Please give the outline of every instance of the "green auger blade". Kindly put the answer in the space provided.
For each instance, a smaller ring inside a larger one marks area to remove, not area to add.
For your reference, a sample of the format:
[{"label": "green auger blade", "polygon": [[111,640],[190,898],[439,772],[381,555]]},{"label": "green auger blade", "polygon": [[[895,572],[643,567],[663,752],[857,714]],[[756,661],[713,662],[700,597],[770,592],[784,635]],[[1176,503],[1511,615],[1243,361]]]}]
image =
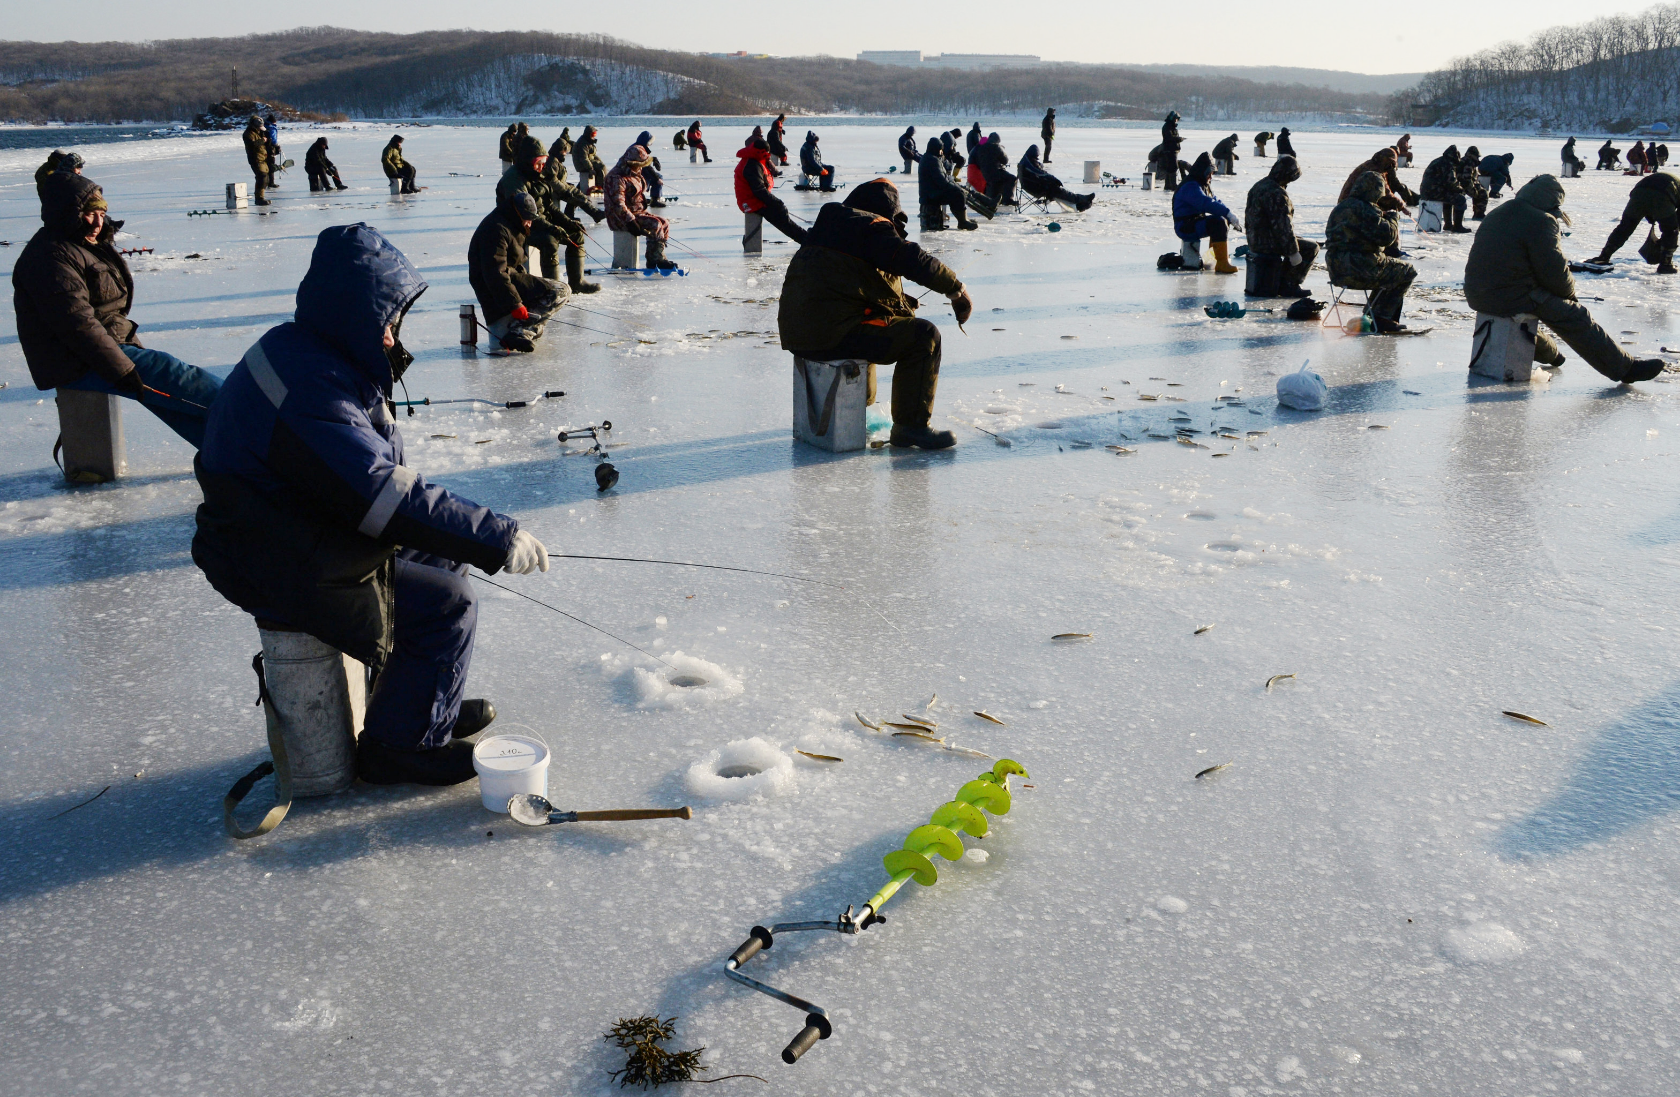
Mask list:
[{"label": "green auger blade", "polygon": [[964,847],[959,837],[945,826],[932,824],[925,824],[912,831],[906,838],[903,844],[904,849],[924,853],[937,852],[948,861],[960,860],[964,852]]},{"label": "green auger blade", "polygon": [[1004,786],[982,779],[976,779],[965,784],[955,796],[956,801],[972,804],[995,815],[1004,815],[1008,813],[1012,802],[1010,794]]},{"label": "green auger blade", "polygon": [[[889,853],[883,859],[886,870],[895,880],[902,872],[909,871],[913,873],[912,878],[924,886],[931,886],[937,882],[938,876],[937,870],[929,859],[920,852],[900,849]],[[883,902],[892,893],[884,887],[871,902],[872,906]]]},{"label": "green auger blade", "polygon": [[972,804],[958,801],[951,801],[936,810],[931,819],[932,823],[955,831],[964,832],[976,837],[984,837],[989,831],[989,826],[983,813]]}]

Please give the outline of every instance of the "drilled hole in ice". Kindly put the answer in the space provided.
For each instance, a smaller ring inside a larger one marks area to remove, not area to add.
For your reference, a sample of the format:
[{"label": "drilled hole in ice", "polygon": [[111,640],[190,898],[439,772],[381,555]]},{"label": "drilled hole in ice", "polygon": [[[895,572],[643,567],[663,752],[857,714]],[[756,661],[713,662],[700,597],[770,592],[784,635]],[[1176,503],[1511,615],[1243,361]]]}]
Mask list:
[{"label": "drilled hole in ice", "polygon": [[747,763],[737,763],[721,766],[717,771],[718,776],[725,778],[741,778],[754,776],[763,772],[761,767]]},{"label": "drilled hole in ice", "polygon": [[670,685],[682,688],[694,688],[708,685],[708,679],[695,675],[675,675],[668,680]]},{"label": "drilled hole in ice", "polygon": [[1191,520],[1208,521],[1215,520],[1217,516],[1213,513],[1204,511],[1193,511],[1185,514],[1184,517]]}]

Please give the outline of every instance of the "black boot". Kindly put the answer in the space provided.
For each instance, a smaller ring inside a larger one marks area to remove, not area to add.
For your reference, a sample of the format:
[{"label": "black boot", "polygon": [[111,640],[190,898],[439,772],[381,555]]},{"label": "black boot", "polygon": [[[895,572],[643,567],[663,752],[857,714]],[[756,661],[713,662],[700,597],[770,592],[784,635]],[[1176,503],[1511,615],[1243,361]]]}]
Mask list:
[{"label": "black boot", "polygon": [[1077,212],[1084,212],[1088,210],[1094,202],[1096,195],[1094,193],[1081,196],[1077,196],[1075,206]]},{"label": "black boot", "polygon": [[440,748],[417,750],[399,750],[380,743],[365,734],[358,741],[356,756],[356,775],[366,783],[378,785],[412,784],[438,786],[454,785],[473,779],[476,775],[472,761],[473,745],[458,739]]},{"label": "black boot", "polygon": [[645,268],[649,270],[678,270],[678,264],[665,258],[665,241],[649,236],[646,242],[646,255]]},{"label": "black boot", "polygon": [[567,282],[573,294],[589,294],[600,292],[600,284],[584,281],[583,250],[567,247],[566,254]]},{"label": "black boot", "polygon": [[1666,363],[1661,359],[1635,360],[1625,376],[1619,379],[1621,384],[1630,384],[1650,380],[1660,375],[1664,370]]},{"label": "black boot", "polygon": [[497,715],[494,705],[488,699],[468,699],[463,701],[451,733],[453,739],[462,739],[477,733],[493,723]]},{"label": "black boot", "polygon": [[920,448],[928,450],[937,450],[949,448],[955,445],[956,441],[954,433],[950,431],[934,431],[929,426],[911,427],[894,425],[889,440],[891,446],[903,448]]},{"label": "black boot", "polygon": [[1463,220],[1463,210],[1455,206],[1449,209],[1449,223],[1447,227],[1448,232],[1459,234],[1469,233],[1473,231],[1464,227]]}]

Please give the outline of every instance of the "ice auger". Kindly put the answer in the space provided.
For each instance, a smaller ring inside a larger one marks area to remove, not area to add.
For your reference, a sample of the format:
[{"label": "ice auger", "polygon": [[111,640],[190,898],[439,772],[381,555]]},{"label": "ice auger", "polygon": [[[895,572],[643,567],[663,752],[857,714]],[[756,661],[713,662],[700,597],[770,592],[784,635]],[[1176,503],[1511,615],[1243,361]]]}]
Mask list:
[{"label": "ice auger", "polygon": [[759,952],[771,948],[775,933],[825,929],[852,935],[887,920],[878,912],[909,879],[930,887],[939,877],[929,854],[936,853],[952,862],[964,855],[960,832],[983,838],[990,830],[984,812],[1002,816],[1010,811],[1009,775],[1028,775],[1023,767],[1011,759],[1001,759],[988,771],[961,787],[954,799],[935,810],[928,824],[915,828],[905,839],[901,848],[888,853],[882,860],[890,878],[864,905],[855,918],[851,904],[833,921],[807,921],[752,927],[750,935],[724,963],[724,973],[735,981],[806,1012],[806,1025],[782,1052],[783,1061],[792,1065],[819,1040],[831,1037],[833,1026],[824,1008],[743,974],[738,969]]}]

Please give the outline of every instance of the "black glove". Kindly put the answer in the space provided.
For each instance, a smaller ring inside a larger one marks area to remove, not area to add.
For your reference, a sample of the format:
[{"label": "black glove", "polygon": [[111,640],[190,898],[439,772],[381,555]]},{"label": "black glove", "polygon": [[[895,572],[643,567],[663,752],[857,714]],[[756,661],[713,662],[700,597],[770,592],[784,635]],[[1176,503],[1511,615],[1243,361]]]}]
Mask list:
[{"label": "black glove", "polygon": [[972,313],[973,303],[965,288],[959,297],[954,298],[951,302],[955,316],[959,325],[966,323]]},{"label": "black glove", "polygon": [[114,387],[122,394],[138,399],[144,390],[144,386],[136,369],[131,369],[112,382]]}]

